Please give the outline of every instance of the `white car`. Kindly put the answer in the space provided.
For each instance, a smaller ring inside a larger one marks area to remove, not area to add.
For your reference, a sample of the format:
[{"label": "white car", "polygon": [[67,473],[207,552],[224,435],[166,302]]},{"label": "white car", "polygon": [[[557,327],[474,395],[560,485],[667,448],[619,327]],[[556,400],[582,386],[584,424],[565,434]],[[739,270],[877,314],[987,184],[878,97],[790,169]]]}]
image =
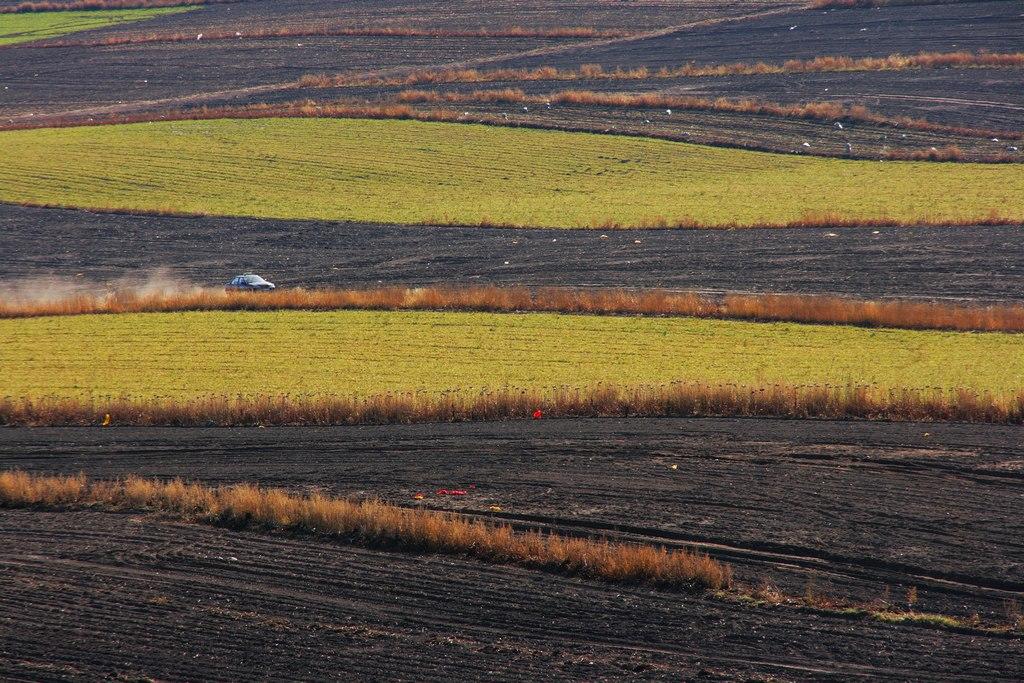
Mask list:
[{"label": "white car", "polygon": [[228,291],[270,291],[276,288],[274,284],[257,275],[250,273],[246,273],[232,279],[224,288]]}]

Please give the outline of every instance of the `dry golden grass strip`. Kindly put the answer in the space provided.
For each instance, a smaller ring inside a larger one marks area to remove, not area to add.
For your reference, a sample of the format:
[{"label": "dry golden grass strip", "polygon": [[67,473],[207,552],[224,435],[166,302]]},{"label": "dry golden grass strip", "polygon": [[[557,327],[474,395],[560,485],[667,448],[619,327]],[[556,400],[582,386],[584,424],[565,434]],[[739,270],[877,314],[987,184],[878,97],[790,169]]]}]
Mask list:
[{"label": "dry golden grass strip", "polygon": [[870,301],[826,296],[765,294],[767,295],[726,295],[720,304],[719,313],[725,318],[890,327],[909,329],[946,329],[950,330],[1020,332],[1024,331],[1024,304],[977,306],[935,302],[920,302],[900,300]]},{"label": "dry golden grass strip", "polygon": [[18,471],[0,472],[0,504],[11,506],[102,506],[107,508],[153,510],[233,527],[246,526],[340,538],[369,546],[461,555],[497,564],[511,564],[607,581],[637,583],[675,589],[727,589],[733,581],[730,568],[704,554],[648,545],[625,544],[536,532],[517,532],[507,525],[475,520],[454,514],[398,507],[376,500],[348,500],[315,493],[308,496],[246,484],[213,488],[180,480],[164,481],[132,477],[115,481],[92,481],[83,476],[41,476]]},{"label": "dry golden grass strip", "polygon": [[662,67],[656,70],[643,67],[607,69],[599,64],[584,64],[575,69],[546,66],[526,68],[415,70],[399,76],[368,76],[356,74],[311,74],[304,76],[297,82],[300,87],[357,87],[377,86],[394,87],[430,84],[473,83],[531,81],[625,80],[671,79],[689,77],[720,77],[724,76],[824,72],[915,70],[947,68],[1024,68],[1024,52],[1002,53],[958,51],[954,52],[922,52],[911,55],[896,53],[883,57],[866,57],[858,58],[840,55],[823,56],[805,60],[793,59],[781,63],[743,62],[698,65],[692,62],[678,67]]},{"label": "dry golden grass strip", "polygon": [[[256,28],[246,31],[207,30],[202,33],[202,42],[229,40],[251,40],[290,37],[386,37],[461,38],[617,38],[629,35],[627,31],[578,26],[531,28],[519,26],[489,29],[424,28],[392,26],[332,27],[322,24],[302,26],[291,26],[276,28]],[[73,39],[43,42],[32,46],[38,48],[74,47],[92,47],[160,43],[196,42],[197,33],[159,33],[115,35],[97,39]]]},{"label": "dry golden grass strip", "polygon": [[[848,106],[838,102],[809,102],[798,104],[786,104],[750,99],[709,98],[648,93],[613,93],[582,90],[565,90],[543,95],[529,95],[518,89],[507,88],[496,90],[478,90],[468,93],[415,90],[404,90],[395,95],[398,101],[404,103],[520,103],[653,109],[664,109],[710,111],[824,121],[860,122],[869,124],[928,132],[987,138],[997,136],[1009,139],[1024,138],[1024,131],[999,131],[938,124],[924,119],[888,116],[876,113],[861,105]],[[947,148],[947,157],[941,160],[957,160],[961,154],[952,155]]]},{"label": "dry golden grass strip", "polygon": [[1024,390],[994,393],[963,388],[930,390],[856,385],[727,385],[680,381],[662,385],[561,387],[548,389],[506,387],[472,392],[387,393],[367,396],[239,396],[213,395],[193,400],[155,399],[104,396],[87,398],[0,398],[0,426],[239,426],[393,424],[530,419],[538,410],[545,418],[607,417],[769,417],[807,419],[856,419],[902,421],[951,421],[1010,424],[1024,423]]},{"label": "dry golden grass strip", "polygon": [[441,122],[457,122],[466,120],[460,113],[453,110],[418,110],[406,104],[362,104],[346,102],[320,103],[310,100],[302,100],[283,103],[269,104],[264,103],[233,106],[201,107],[86,117],[72,116],[34,117],[39,120],[0,123],[0,130],[22,130],[44,128],[79,127],[161,121],[232,119],[293,118],[355,118],[378,119],[406,119]]},{"label": "dry golden grass strip", "polygon": [[176,479],[162,480],[132,476],[114,481],[90,480],[84,475],[38,475],[17,470],[0,472],[0,507],[60,510],[87,508],[112,512],[145,510],[190,521],[234,528],[256,528],[341,540],[367,547],[458,555],[494,564],[519,566],[615,583],[641,584],[668,590],[707,590],[715,598],[740,604],[813,610],[848,618],[1014,637],[1024,628],[1018,615],[1008,624],[987,625],[976,615],[970,619],[898,608],[885,601],[863,604],[839,600],[809,590],[802,597],[784,594],[767,581],[755,588],[734,583],[731,567],[701,552],[643,544],[631,544],[533,531],[517,531],[507,524],[480,520],[453,513],[399,507],[376,500],[335,498],[316,493],[304,495],[247,483],[216,487]]},{"label": "dry golden grass strip", "polygon": [[191,311],[349,310],[421,310],[483,312],[547,312],[616,315],[651,315],[794,322],[902,328],[1000,332],[1024,332],[1024,305],[971,305],[903,300],[872,301],[830,296],[779,294],[733,294],[715,298],[693,292],[652,289],[636,290],[609,288],[585,289],[551,287],[532,289],[521,287],[477,286],[473,287],[385,287],[362,289],[282,289],[265,293],[230,292],[219,289],[198,288],[177,292],[141,293],[129,290],[37,300],[0,300],[0,318],[13,318],[66,315]]}]

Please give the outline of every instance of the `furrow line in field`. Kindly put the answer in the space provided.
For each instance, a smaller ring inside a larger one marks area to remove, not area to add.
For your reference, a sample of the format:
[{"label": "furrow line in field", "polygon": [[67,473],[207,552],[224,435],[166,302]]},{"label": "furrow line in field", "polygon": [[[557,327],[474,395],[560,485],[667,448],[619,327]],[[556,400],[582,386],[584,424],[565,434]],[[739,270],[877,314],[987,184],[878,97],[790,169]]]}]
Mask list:
[{"label": "furrow line in field", "polygon": [[950,573],[937,573],[924,568],[873,558],[854,558],[805,547],[801,548],[770,543],[756,544],[737,544],[724,539],[705,539],[698,535],[647,527],[639,527],[595,520],[569,519],[545,515],[475,512],[464,510],[460,513],[483,519],[502,519],[522,529],[542,528],[559,534],[590,536],[597,532],[616,540],[666,544],[672,547],[692,547],[728,561],[749,563],[753,565],[795,565],[807,568],[823,569],[835,575],[874,580],[903,576],[905,581],[927,583],[934,590],[988,594],[1007,600],[1024,598],[1024,583]]},{"label": "furrow line in field", "polygon": [[[670,34],[676,32],[756,19],[771,16],[803,11],[799,8],[789,6],[728,17],[723,17],[689,22],[637,33],[624,38],[590,40],[581,42],[501,53],[464,60],[441,62],[427,60],[416,66],[392,68],[355,73],[362,76],[370,77],[402,75],[411,71],[426,68],[438,70],[470,68],[508,60],[550,55],[571,51],[648,39]],[[294,80],[277,83],[214,91],[197,92],[186,95],[129,102],[123,104],[82,107],[54,112],[56,117],[87,116],[130,112],[147,109],[172,108],[212,101],[246,98],[295,88]],[[21,114],[8,117],[19,122],[33,117],[29,115]]]}]

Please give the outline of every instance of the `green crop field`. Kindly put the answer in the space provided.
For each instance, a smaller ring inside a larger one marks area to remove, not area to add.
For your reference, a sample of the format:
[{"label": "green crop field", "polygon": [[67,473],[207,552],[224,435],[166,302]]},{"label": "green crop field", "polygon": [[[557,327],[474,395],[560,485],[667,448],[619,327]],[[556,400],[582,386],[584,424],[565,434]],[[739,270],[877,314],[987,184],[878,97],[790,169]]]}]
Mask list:
[{"label": "green crop field", "polygon": [[389,391],[471,389],[506,385],[525,388],[590,385],[600,381],[624,384],[659,383],[677,379],[715,382],[815,384],[877,383],[882,386],[931,387],[967,387],[998,392],[1024,387],[1024,335],[934,332],[790,324],[766,324],[716,320],[517,314],[346,311],[342,312],[231,312],[109,315],[0,320],[0,397],[115,395],[186,398],[214,394],[371,394]]},{"label": "green crop field", "polygon": [[1019,165],[915,162],[878,162],[805,157],[716,148],[652,139],[442,123],[325,119],[263,119],[171,122],[0,132],[0,201],[41,203],[83,207],[175,211],[261,217],[309,218],[408,223],[440,221],[470,224],[491,222],[550,227],[596,226],[608,220],[636,226],[663,217],[673,221],[684,218],[706,223],[780,223],[829,212],[852,218],[924,219],[961,221],[995,212],[1024,219],[1024,176]]},{"label": "green crop field", "polygon": [[0,14],[0,45],[34,41],[92,29],[103,28],[112,25],[135,22],[164,15],[193,10],[195,7],[171,7],[165,8],[118,10],[32,12],[10,14]]}]

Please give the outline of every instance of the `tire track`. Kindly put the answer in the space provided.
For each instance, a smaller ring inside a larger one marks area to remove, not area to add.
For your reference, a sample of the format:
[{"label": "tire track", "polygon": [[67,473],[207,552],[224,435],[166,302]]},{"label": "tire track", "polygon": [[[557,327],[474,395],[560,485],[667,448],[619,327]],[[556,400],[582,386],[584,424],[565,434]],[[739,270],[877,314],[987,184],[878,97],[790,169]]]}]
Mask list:
[{"label": "tire track", "polygon": [[[1018,672],[1004,658],[1022,647],[1018,642],[870,623],[785,610],[763,610],[628,587],[594,585],[569,578],[504,567],[485,568],[459,559],[374,552],[319,541],[151,521],[140,523],[121,513],[48,513],[9,510],[0,512],[0,532],[18,552],[0,558],[0,581],[15,588],[0,595],[0,672],[15,650],[23,660],[38,661],[46,651],[50,662],[98,675],[117,670],[176,678],[230,679],[291,666],[295,677],[322,677],[344,660],[357,677],[450,678],[454,667],[465,678],[667,678],[692,677],[701,667],[729,676],[771,675],[805,679],[865,677],[938,680],[955,672],[963,681],[1013,677]],[[923,659],[913,654],[941,642],[936,657]],[[56,584],[17,587],[40,577]],[[19,629],[2,628],[8,618],[18,619]],[[88,529],[88,536],[76,540],[78,529]]]},{"label": "tire track", "polygon": [[603,537],[618,541],[662,545],[669,547],[696,549],[729,562],[739,561],[756,568],[792,566],[826,572],[830,575],[895,583],[921,582],[954,593],[988,593],[997,599],[1016,600],[1024,599],[1024,583],[948,572],[934,572],[918,566],[889,562],[874,558],[856,558],[805,547],[789,546],[767,542],[742,544],[723,539],[712,539],[697,535],[606,521],[569,519],[552,516],[466,510],[459,510],[463,514],[483,521],[499,519],[522,531],[541,530],[569,536],[593,537],[597,531]]},{"label": "tire track", "polygon": [[1024,111],[1024,106],[1003,102],[972,99],[913,95],[888,94],[884,93],[871,93],[839,94],[831,94],[831,98],[867,98],[912,101],[954,105],[967,105],[976,107],[997,108],[1015,111]]},{"label": "tire track", "polygon": [[[163,478],[182,476],[215,485],[251,481],[298,490],[316,487],[333,494],[380,498],[406,506],[416,492],[426,492],[429,507],[502,519],[529,528],[547,525],[567,533],[618,537],[624,540],[700,547],[735,565],[743,581],[773,580],[790,593],[802,593],[807,582],[826,580],[829,593],[862,602],[877,598],[889,586],[919,585],[923,610],[970,616],[973,610],[1001,620],[1005,598],[1022,598],[1018,567],[1024,558],[1020,521],[1007,512],[1015,509],[1024,445],[1014,428],[955,425],[824,423],[763,420],[589,420],[523,423],[266,430],[65,429],[0,431],[0,467],[42,472],[84,471],[96,479],[134,474]],[[449,499],[432,494],[438,488],[466,488],[477,485],[466,498]],[[497,515],[484,512],[493,504],[503,508]]]}]

